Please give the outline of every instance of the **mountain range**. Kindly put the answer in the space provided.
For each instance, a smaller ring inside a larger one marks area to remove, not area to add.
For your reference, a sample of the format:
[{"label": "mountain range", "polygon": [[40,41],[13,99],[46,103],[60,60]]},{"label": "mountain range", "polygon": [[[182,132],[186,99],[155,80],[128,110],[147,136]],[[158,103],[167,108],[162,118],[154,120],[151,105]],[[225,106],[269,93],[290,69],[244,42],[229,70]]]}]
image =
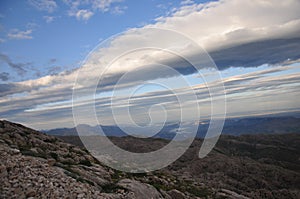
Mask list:
[{"label": "mountain range", "polygon": [[[258,117],[240,118],[226,119],[222,132],[222,134],[232,135],[255,134],[277,134],[292,133],[296,133],[300,132],[300,118],[294,117],[287,116],[283,117]],[[127,135],[122,129],[117,126],[112,125],[108,126],[101,125],[93,126],[83,124],[76,126],[86,135],[96,135],[94,134],[110,136],[122,137]],[[175,133],[180,133],[181,137],[184,138],[189,136],[189,132],[182,132],[178,131],[179,123],[166,123],[164,127],[153,137],[158,138],[171,139],[177,134]],[[77,136],[78,134],[76,128],[56,128],[58,129],[44,130],[41,131],[47,134],[58,136]],[[198,131],[196,137],[203,138],[206,134],[207,130],[209,126],[209,121],[200,121],[199,124]],[[193,121],[188,125],[195,125]],[[100,132],[100,127],[104,133],[104,134]],[[126,128],[130,130],[130,126]]]}]

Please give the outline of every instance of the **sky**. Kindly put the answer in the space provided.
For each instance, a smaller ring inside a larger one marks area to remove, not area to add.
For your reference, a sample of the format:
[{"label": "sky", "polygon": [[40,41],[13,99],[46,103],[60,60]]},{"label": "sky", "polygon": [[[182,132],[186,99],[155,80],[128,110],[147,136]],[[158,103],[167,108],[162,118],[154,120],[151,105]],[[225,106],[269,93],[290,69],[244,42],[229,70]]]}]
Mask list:
[{"label": "sky", "polygon": [[[225,110],[227,117],[236,117],[291,112],[298,111],[300,107],[299,99],[300,67],[300,2],[296,0],[279,1],[263,0],[244,0],[197,1],[187,0],[178,1],[158,0],[141,1],[125,0],[59,0],[31,0],[17,1],[1,0],[0,8],[0,118],[24,124],[37,129],[48,129],[74,126],[79,123],[95,125],[94,115],[90,112],[95,111],[98,123],[105,125],[120,123],[127,125],[134,123],[147,126],[152,123],[183,120],[192,121],[209,118],[213,115],[221,117]],[[75,122],[74,113],[83,117]],[[213,105],[212,99],[216,100]]]}]

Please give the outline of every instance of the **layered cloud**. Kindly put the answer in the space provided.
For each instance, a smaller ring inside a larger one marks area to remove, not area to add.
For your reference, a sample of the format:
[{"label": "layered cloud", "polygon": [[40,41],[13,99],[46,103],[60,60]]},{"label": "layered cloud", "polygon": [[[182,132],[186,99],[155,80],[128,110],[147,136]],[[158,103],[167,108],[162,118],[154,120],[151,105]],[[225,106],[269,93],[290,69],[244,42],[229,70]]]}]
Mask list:
[{"label": "layered cloud", "polygon": [[[170,16],[157,19],[157,23],[148,25],[142,28],[130,30],[112,39],[107,47],[94,51],[90,59],[91,64],[87,63],[85,67],[92,71],[96,71],[91,67],[105,67],[111,61],[111,57],[118,57],[120,53],[136,48],[161,46],[165,49],[172,50],[172,48],[178,48],[184,58],[193,59],[204,67],[209,63],[201,63],[203,56],[203,52],[199,51],[193,51],[193,44],[189,44],[186,40],[182,40],[176,33],[167,35],[161,32],[156,32],[151,28],[161,28],[176,31],[190,38],[196,43],[204,48],[208,52],[219,69],[223,70],[230,67],[257,67],[264,64],[271,65],[279,65],[284,62],[298,60],[300,57],[300,15],[297,9],[300,5],[299,1],[280,2],[273,4],[266,1],[251,1],[243,2],[236,0],[229,0],[197,5],[197,4],[186,6],[174,11]],[[139,76],[140,79],[149,80],[151,76],[146,66],[153,64],[153,61],[170,66],[183,74],[190,74],[196,72],[191,65],[180,58],[176,57],[171,57],[162,52],[155,51],[151,52],[135,52],[132,56],[128,55],[123,59],[121,58],[113,63],[112,69],[107,73],[107,80],[111,80],[110,84],[116,83],[119,78],[128,71],[140,68],[145,69],[145,73]],[[156,67],[152,67],[150,71],[160,70],[160,66]],[[90,73],[91,78],[94,73]],[[162,78],[159,74],[158,78]]]},{"label": "layered cloud", "polygon": [[[204,68],[208,68],[212,65],[203,61],[204,52],[192,50],[191,46],[196,45],[202,46],[210,55],[216,64],[217,68],[221,71],[231,68],[237,67],[241,68],[256,67],[263,65],[275,66],[296,62],[300,59],[300,15],[299,10],[300,2],[296,0],[282,1],[265,1],[255,0],[251,1],[223,0],[224,1],[211,2],[203,4],[194,4],[190,1],[185,2],[184,6],[163,17],[158,18],[155,23],[136,29],[131,29],[113,38],[102,48],[98,49],[91,54],[88,61],[83,66],[81,70],[85,72],[86,76],[78,76],[83,88],[90,88],[100,75],[94,72],[108,65],[110,61],[129,49],[142,46],[148,47],[160,45],[169,50],[176,49],[182,53],[184,57],[175,56],[162,50],[140,50],[117,59],[103,77],[99,92],[111,91],[123,75],[131,71],[136,71],[136,75],[129,78],[123,84],[118,84],[118,88],[124,88],[159,78],[170,78],[180,74],[187,75],[198,72],[184,58],[192,59]],[[1,110],[3,115],[12,116],[12,113],[22,113],[26,110],[28,114],[42,114],[40,110],[47,111],[38,107],[48,107],[52,106],[51,110],[59,111],[62,115],[64,109],[70,111],[71,97],[73,89],[73,84],[77,76],[79,69],[72,71],[65,72],[55,75],[42,77],[38,79],[15,83],[3,84],[0,87],[2,99],[0,105],[8,105],[8,98],[13,95],[14,103]],[[291,85],[299,81],[299,74],[289,75],[273,78],[262,78],[263,74],[251,74],[252,76],[243,76],[226,79],[225,84],[228,94],[234,94],[251,92],[266,88],[271,92],[272,88],[277,92],[281,84]],[[82,4],[78,1],[65,1],[71,5],[73,15],[82,20],[86,20],[93,15],[93,11],[83,11],[78,7]],[[193,41],[192,43],[181,42],[181,40],[176,40],[176,34],[165,35],[153,34],[153,28],[160,28],[178,32]],[[99,1],[95,8],[105,12],[114,1]],[[170,73],[163,71],[161,65],[167,65],[179,73]],[[239,85],[239,81],[252,83],[248,87]],[[207,93],[200,96],[201,91],[199,90],[199,96],[203,99],[209,99]],[[298,91],[295,87],[291,86],[290,91]],[[161,96],[163,93],[155,93]],[[155,102],[154,98],[150,98]]]},{"label": "layered cloud", "polygon": [[[153,34],[149,28],[164,28],[184,34],[208,51],[220,70],[235,66],[242,67],[256,67],[265,64],[275,65],[283,62],[296,60],[300,58],[300,39],[298,38],[300,34],[300,15],[297,9],[300,5],[299,1],[294,0],[274,3],[267,1],[247,1],[243,2],[236,0],[227,0],[225,1],[212,2],[204,4],[194,4],[189,6],[185,6],[177,10],[170,16],[157,19],[157,23],[148,25],[135,31],[136,30],[130,30],[121,35],[114,38],[107,47],[96,52],[94,52],[95,64],[88,66],[88,70],[94,71],[93,67],[105,67],[107,63],[105,61],[117,56],[124,50],[138,46],[149,46],[164,43],[166,47],[171,47],[175,45],[181,45],[180,47],[182,52],[186,51],[185,56],[195,57],[199,56],[199,52],[190,52],[188,44],[180,44],[166,43],[166,41],[175,41],[171,39],[162,38],[160,34]],[[114,71],[109,74],[109,80],[116,79],[126,71],[149,64],[153,63],[153,59],[160,59],[163,63],[175,68],[180,65],[180,73],[187,74],[195,72],[195,70],[191,70],[191,66],[179,59],[168,60],[164,61],[159,56],[167,56],[164,54],[160,55],[156,52],[147,56],[142,52],[141,54],[135,53],[136,58],[131,60],[120,60],[119,63],[115,63]],[[51,82],[55,82],[59,79],[63,78],[67,81],[74,81],[77,72],[75,69],[74,73],[61,74],[57,76],[50,76]],[[144,35],[152,39],[141,39],[137,40],[136,34]],[[34,81],[37,88],[43,78]],[[149,76],[146,73],[143,77]],[[101,58],[101,62],[96,60]]]},{"label": "layered cloud", "polygon": [[[291,110],[299,108],[297,100],[300,92],[299,88],[300,72],[292,73],[297,67],[283,66],[285,67],[277,67],[224,78],[224,84],[226,88],[227,102],[227,115],[232,116],[257,114],[278,113],[280,109]],[[27,96],[15,96],[13,99],[9,98],[3,98],[0,102],[2,109],[2,115],[8,115],[12,118],[24,122],[30,117],[36,127],[41,128],[48,128],[50,122],[52,129],[54,124],[58,126],[73,126],[72,111],[72,105],[71,101],[65,100],[65,96],[71,94],[72,90],[67,87],[52,89],[47,89],[42,92],[32,92],[32,94]],[[194,109],[193,103],[186,102],[182,104],[178,104],[177,95],[183,96],[191,94],[187,88],[179,88],[172,91],[164,90],[139,94],[135,95],[130,98],[130,108],[128,102],[128,96],[120,96],[113,99],[113,105],[120,115],[118,117],[122,118],[123,113],[125,117],[124,107],[128,107],[132,114],[133,119],[137,121],[141,120],[145,121],[151,106],[162,105],[170,112],[169,119],[174,121],[179,115],[179,106],[189,109]],[[206,84],[204,83],[192,87],[197,96],[201,114],[201,119],[208,119],[211,113],[210,104],[210,94]],[[114,124],[113,117],[111,110],[111,97],[96,98],[95,104],[98,116],[103,124]],[[83,115],[86,115],[86,123],[89,123],[91,115],[86,108],[90,103],[95,103],[90,99],[86,99],[77,104]],[[154,111],[153,114],[158,121],[162,115],[160,111]],[[220,82],[210,82],[211,87]],[[198,118],[188,118],[194,121]]]}]

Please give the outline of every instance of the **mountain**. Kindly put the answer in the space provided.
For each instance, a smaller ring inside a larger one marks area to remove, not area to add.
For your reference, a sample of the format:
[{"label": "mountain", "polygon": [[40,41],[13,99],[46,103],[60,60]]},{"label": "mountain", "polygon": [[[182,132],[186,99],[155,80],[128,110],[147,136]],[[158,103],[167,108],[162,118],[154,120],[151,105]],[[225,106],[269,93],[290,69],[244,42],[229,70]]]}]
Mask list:
[{"label": "mountain", "polygon": [[[300,198],[300,134],[262,134],[236,136],[222,135],[214,149],[206,158],[198,159],[198,153],[203,140],[197,138],[183,156],[169,166],[158,171],[141,174],[134,174],[122,172],[104,166],[90,155],[84,148],[78,136],[64,136],[54,137],[8,121],[0,121],[0,148],[1,152],[0,163],[1,179],[0,198],[45,198],[49,197],[58,198],[179,198],[229,198],[233,199],[242,198]],[[120,147],[132,152],[146,152],[155,150],[167,144],[169,140],[155,138],[109,137],[113,142]]]},{"label": "mountain", "polygon": [[[222,134],[233,135],[256,134],[276,134],[295,133],[299,133],[300,131],[300,118],[299,118],[287,116],[285,117],[260,117],[240,118],[226,119],[222,132]],[[200,132],[206,131],[208,127],[208,123],[200,126]],[[198,133],[198,137],[201,137],[201,134]]]},{"label": "mountain", "polygon": [[[76,136],[78,135],[77,130],[78,129],[85,135],[103,135],[109,136],[120,137],[127,136],[127,135],[122,129],[117,126],[111,125],[103,126],[105,125],[97,126],[92,126],[84,124],[81,124],[76,127],[78,128],[60,128],[48,130],[43,130],[41,131],[49,135],[60,136]],[[178,124],[176,123],[169,123],[164,126],[160,132],[155,135],[156,138],[161,138],[172,139],[175,135],[172,130],[176,130],[178,128]],[[134,127],[127,126],[126,129],[134,131]],[[100,129],[101,127],[102,131]]]},{"label": "mountain", "polygon": [[[300,133],[300,118],[287,116],[283,117],[260,117],[240,118],[226,119],[222,132],[222,134],[233,135],[256,134],[275,134],[296,133]],[[79,125],[77,128],[86,135],[98,134],[99,135],[105,135],[99,131],[101,127],[106,136],[110,136],[121,137],[128,135],[124,132],[117,126],[99,126]],[[178,131],[179,123],[166,123],[164,127],[154,136],[156,138],[173,139],[176,133],[180,133],[179,138],[189,137],[189,131],[183,132]],[[57,129],[47,130],[43,131],[43,132],[50,135],[63,136],[77,136],[78,134],[76,128],[61,128]],[[199,124],[197,135],[198,138],[204,138],[206,134],[207,130],[209,126],[209,121],[200,121]],[[129,131],[134,128],[130,127],[126,127]],[[188,125],[195,125],[193,122]],[[146,131],[142,133],[146,135]]]},{"label": "mountain", "polygon": [[[45,130],[41,131],[49,135],[68,136],[77,136],[78,134],[76,128],[56,128],[58,129]],[[99,126],[92,126],[84,124],[81,124],[76,127],[78,128],[87,135],[97,134],[98,135],[105,135],[100,131],[99,127],[100,128]],[[126,136],[126,135],[119,127],[115,126],[101,126],[101,127],[105,133],[110,136]]]}]

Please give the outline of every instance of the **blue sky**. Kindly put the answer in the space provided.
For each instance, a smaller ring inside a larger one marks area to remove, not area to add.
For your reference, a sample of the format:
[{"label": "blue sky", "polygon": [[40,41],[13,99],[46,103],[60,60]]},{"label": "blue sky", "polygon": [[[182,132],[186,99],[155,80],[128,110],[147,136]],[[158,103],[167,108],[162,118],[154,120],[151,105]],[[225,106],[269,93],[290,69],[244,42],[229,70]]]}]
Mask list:
[{"label": "blue sky", "polygon": [[[10,1],[2,0],[0,8],[0,118],[22,123],[40,129],[74,126],[72,110],[72,94],[76,79],[84,96],[77,103],[85,118],[82,122],[94,125],[86,107],[87,103],[91,103],[91,93],[86,94],[94,88],[100,73],[113,58],[118,58],[102,76],[104,81],[97,85],[96,113],[101,124],[114,124],[112,111],[108,105],[114,86],[117,91],[115,103],[122,122],[129,122],[125,113],[127,109],[121,109],[130,107],[136,121],[142,123],[149,121],[148,109],[154,106],[152,118],[158,122],[163,119],[160,107],[164,105],[171,115],[168,121],[176,121],[179,111],[174,95],[168,93],[166,87],[154,86],[153,82],[158,84],[167,86],[181,95],[190,89],[197,94],[197,100],[183,105],[191,114],[186,120],[196,120],[192,104],[198,102],[203,118],[209,118],[211,114],[208,91],[205,82],[214,87],[219,76],[221,75],[227,99],[227,115],[231,117],[245,116],[294,111],[299,110],[300,106],[297,100],[300,96],[299,88],[300,78],[300,16],[299,12],[300,2],[296,0],[286,2],[253,0],[253,1],[226,0],[218,1],[165,1],[153,0],[145,1],[123,0],[58,0],[38,0]],[[179,53],[201,65],[198,71],[185,61],[180,58],[158,50],[142,50],[119,57],[120,52],[127,52],[135,48],[152,47],[160,47]],[[137,89],[129,106],[125,99],[133,89]],[[170,32],[155,32],[150,28],[167,30]],[[208,55],[215,62],[209,62]],[[120,82],[120,75],[126,79]],[[184,84],[183,79],[190,85]],[[218,94],[217,98],[223,97]]]}]

